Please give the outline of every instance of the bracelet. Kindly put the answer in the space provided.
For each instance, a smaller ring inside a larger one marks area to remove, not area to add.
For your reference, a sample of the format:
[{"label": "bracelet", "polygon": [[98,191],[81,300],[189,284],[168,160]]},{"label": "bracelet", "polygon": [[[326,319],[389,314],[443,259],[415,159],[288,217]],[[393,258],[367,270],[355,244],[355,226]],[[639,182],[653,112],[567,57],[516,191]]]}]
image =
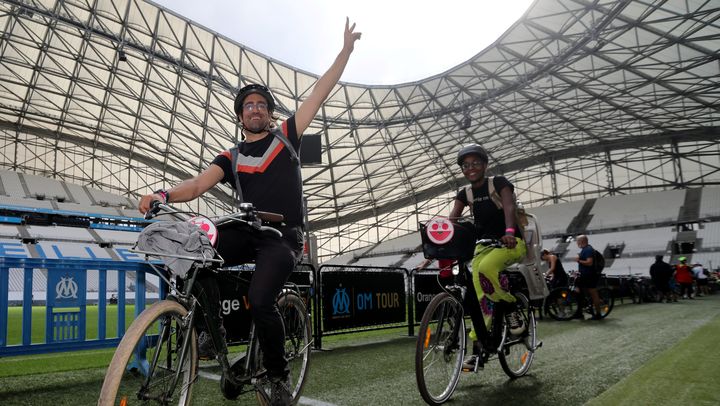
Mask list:
[{"label": "bracelet", "polygon": [[514,235],[515,233],[515,228],[511,227],[509,227],[505,229],[505,233],[507,234],[511,234]]},{"label": "bracelet", "polygon": [[164,200],[163,204],[167,204],[169,200],[169,193],[164,189],[159,189],[152,193],[160,195]]}]

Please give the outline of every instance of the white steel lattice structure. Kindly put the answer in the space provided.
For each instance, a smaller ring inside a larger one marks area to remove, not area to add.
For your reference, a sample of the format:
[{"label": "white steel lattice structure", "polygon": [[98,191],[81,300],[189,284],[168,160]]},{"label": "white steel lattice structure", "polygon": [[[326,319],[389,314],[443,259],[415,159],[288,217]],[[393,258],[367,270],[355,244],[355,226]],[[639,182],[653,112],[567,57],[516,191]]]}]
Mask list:
[{"label": "white steel lattice structure", "polygon": [[[520,20],[489,47],[466,62],[443,73],[417,82],[386,86],[339,83],[306,134],[322,134],[323,164],[302,168],[311,230],[318,238],[321,259],[417,229],[417,222],[446,209],[453,192],[462,183],[454,155],[461,145],[478,142],[489,150],[491,171],[511,177],[527,207],[617,194],[719,184],[720,150],[718,146],[720,57],[720,5],[717,1],[677,0],[611,1],[567,0],[537,0]],[[138,0],[0,1],[0,168],[36,174],[118,193],[132,198],[194,175],[239,137],[230,104],[236,91],[246,83],[259,82],[271,88],[279,102],[279,114],[286,118],[308,94],[317,76],[273,60],[156,5]],[[192,206],[204,212],[226,211],[231,203],[229,188],[223,187]]]}]

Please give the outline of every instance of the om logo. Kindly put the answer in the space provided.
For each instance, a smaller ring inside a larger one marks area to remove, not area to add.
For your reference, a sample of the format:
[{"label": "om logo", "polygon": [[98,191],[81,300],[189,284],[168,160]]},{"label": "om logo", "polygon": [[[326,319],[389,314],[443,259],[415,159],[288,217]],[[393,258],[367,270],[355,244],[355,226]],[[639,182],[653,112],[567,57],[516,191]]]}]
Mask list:
[{"label": "om logo", "polygon": [[56,285],[55,289],[57,294],[56,299],[77,299],[78,285],[73,279],[73,277],[61,277],[61,280]]},{"label": "om logo", "polygon": [[349,306],[350,308],[350,297],[346,292],[346,288],[336,288],[336,291],[333,297],[332,303],[333,307],[333,315],[346,314],[350,313]]}]

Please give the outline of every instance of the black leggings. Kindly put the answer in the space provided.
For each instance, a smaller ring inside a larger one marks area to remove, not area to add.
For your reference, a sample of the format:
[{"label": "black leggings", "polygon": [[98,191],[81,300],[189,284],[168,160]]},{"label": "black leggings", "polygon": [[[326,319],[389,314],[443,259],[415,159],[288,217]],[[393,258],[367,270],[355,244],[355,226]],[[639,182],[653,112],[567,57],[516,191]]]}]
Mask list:
[{"label": "black leggings", "polygon": [[693,287],[692,283],[680,283],[680,290],[681,290],[680,294],[682,295],[686,295],[691,298],[693,291]]},{"label": "black leggings", "polygon": [[219,231],[218,252],[224,258],[226,267],[255,261],[255,270],[251,279],[248,292],[250,308],[263,356],[263,363],[271,377],[285,377],[289,371],[284,351],[284,334],[282,320],[275,301],[283,286],[288,279],[300,257],[302,246],[302,230],[298,227],[279,228],[283,235],[283,239],[267,233],[259,234],[236,228],[226,228]]}]

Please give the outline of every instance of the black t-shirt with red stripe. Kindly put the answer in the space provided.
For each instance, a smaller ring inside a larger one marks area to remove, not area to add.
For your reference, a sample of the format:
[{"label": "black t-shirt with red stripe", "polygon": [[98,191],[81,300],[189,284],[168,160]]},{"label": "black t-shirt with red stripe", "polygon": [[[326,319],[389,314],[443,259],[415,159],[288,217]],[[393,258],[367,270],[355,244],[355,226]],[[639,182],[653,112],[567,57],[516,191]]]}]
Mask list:
[{"label": "black t-shirt with red stripe", "polygon": [[[304,225],[303,218],[302,181],[297,163],[293,162],[287,149],[283,143],[279,143],[278,147],[270,155],[266,161],[256,166],[241,165],[238,161],[238,173],[244,201],[253,203],[257,210],[283,214],[287,225],[292,227]],[[254,142],[239,142],[239,153],[250,157],[262,157],[273,143],[275,136],[269,134],[262,139]],[[222,182],[227,183],[234,189],[236,188],[233,171],[231,170],[232,162],[231,151],[225,150],[211,162],[223,169],[224,175]],[[300,141],[295,127],[295,117],[292,116],[279,127],[299,154]]]}]

